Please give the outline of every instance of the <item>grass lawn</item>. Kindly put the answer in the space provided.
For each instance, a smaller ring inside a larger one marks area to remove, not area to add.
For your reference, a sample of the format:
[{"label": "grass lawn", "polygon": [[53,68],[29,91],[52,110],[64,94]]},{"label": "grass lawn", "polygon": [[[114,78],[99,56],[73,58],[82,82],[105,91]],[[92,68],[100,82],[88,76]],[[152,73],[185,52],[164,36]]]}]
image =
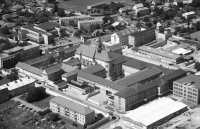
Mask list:
[{"label": "grass lawn", "polygon": [[47,96],[47,97],[39,101],[31,103],[32,104],[37,107],[42,108],[40,109],[45,109],[45,108],[49,107],[49,102],[51,98],[52,100],[53,96]]},{"label": "grass lawn", "polygon": [[1,104],[0,105],[0,110],[1,110],[13,105],[15,102],[12,100],[10,100],[5,102]]}]

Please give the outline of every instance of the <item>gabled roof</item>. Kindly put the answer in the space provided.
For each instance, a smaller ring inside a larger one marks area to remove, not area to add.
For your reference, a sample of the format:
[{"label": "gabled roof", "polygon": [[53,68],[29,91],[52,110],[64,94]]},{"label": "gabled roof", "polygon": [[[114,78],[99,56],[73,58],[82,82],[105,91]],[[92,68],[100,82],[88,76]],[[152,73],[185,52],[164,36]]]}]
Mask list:
[{"label": "gabled roof", "polygon": [[107,51],[103,50],[99,53],[100,52],[96,52],[95,57],[96,58],[100,60],[108,62],[113,61],[113,59],[109,54]]},{"label": "gabled roof", "polygon": [[162,73],[160,69],[159,71],[159,69],[155,67],[150,67],[152,68],[145,69],[135,73],[136,74],[132,74],[126,77],[116,81],[114,82],[117,83],[118,85],[122,85],[128,87],[129,87],[137,83],[139,83],[144,80],[151,77]]},{"label": "gabled roof", "polygon": [[135,32],[137,32],[137,29],[133,27],[132,27],[125,29],[121,31],[114,33],[119,36],[119,37],[129,35]]},{"label": "gabled roof", "polygon": [[71,59],[65,62],[62,63],[64,63],[71,66],[75,66],[80,64],[80,62],[79,58],[75,58]]},{"label": "gabled roof", "polygon": [[15,67],[21,69],[22,69],[31,73],[35,74],[39,76],[42,76],[42,72],[43,70],[33,67],[32,66],[25,63],[19,62],[18,62]]},{"label": "gabled roof", "polygon": [[80,104],[75,102],[59,96],[52,98],[50,101],[54,102],[60,105],[68,108],[81,114],[86,115],[91,113],[95,111],[94,110],[84,106]]},{"label": "gabled roof", "polygon": [[131,60],[126,62],[122,65],[128,66],[139,70],[141,70],[147,68],[146,63],[141,61]]},{"label": "gabled roof", "polygon": [[152,88],[155,87],[157,87],[161,82],[161,80],[159,79],[155,79],[157,80],[154,80],[150,82],[148,82],[144,84],[136,84],[130,87],[128,87],[125,89],[115,94],[115,95],[123,98],[127,98],[134,95],[135,94],[139,93]]},{"label": "gabled roof", "polygon": [[113,89],[119,91],[120,91],[126,88],[127,87],[123,86],[117,84],[113,82],[97,76],[91,74],[80,72],[79,72],[78,76],[87,80],[100,84]]},{"label": "gabled roof", "polygon": [[47,75],[60,71],[62,67],[62,64],[57,64],[55,65],[54,65],[44,69],[43,73],[46,73]]},{"label": "gabled roof", "polygon": [[62,77],[67,77],[72,76],[76,74],[78,75],[78,72],[81,70],[78,69],[76,69],[72,71],[64,74],[63,73]]},{"label": "gabled roof", "polygon": [[66,64],[64,63],[62,63],[61,67],[63,71],[68,72],[70,72],[76,69],[78,68],[75,66],[74,67]]},{"label": "gabled roof", "polygon": [[111,46],[107,46],[106,49],[107,50],[112,52],[117,50],[122,49],[122,48],[121,44],[115,44]]},{"label": "gabled roof", "polygon": [[178,70],[171,71],[167,73],[163,76],[160,78],[167,82],[172,80],[176,78],[187,74],[187,72],[181,69],[176,69]]},{"label": "gabled roof", "polygon": [[105,68],[99,64],[93,66],[86,68],[85,67],[82,71],[81,69],[81,72],[86,73],[92,74],[100,71],[105,70]]}]

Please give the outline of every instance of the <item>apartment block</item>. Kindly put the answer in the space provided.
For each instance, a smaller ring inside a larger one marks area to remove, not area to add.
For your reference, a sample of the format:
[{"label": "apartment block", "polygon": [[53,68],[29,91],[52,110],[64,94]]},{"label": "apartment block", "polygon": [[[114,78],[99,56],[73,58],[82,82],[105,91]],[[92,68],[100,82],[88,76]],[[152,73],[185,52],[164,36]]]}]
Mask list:
[{"label": "apartment block", "polygon": [[95,20],[90,20],[78,21],[78,27],[80,30],[82,26],[83,28],[88,30],[89,29],[90,29],[92,25],[99,25],[101,28],[102,23],[103,25],[103,20],[101,19],[93,19]]},{"label": "apartment block", "polygon": [[196,75],[190,75],[188,76],[187,76],[173,82],[173,94],[175,97],[182,98],[184,100],[196,105],[200,104],[200,77]]},{"label": "apartment block", "polygon": [[91,123],[94,122],[95,118],[95,111],[89,108],[77,103],[64,98],[59,96],[57,96],[50,100],[50,110],[51,108],[52,112],[57,113],[67,118],[79,123],[83,125],[86,125]]},{"label": "apartment block", "polygon": [[78,24],[78,21],[90,20],[94,20],[94,18],[88,15],[83,15],[85,16],[80,16],[66,17],[59,18],[59,24],[62,26],[66,26],[70,25],[71,20],[72,21],[76,24]]},{"label": "apartment block", "polygon": [[134,33],[130,35],[129,36],[129,44],[132,45],[134,46],[132,47],[138,47],[153,41],[154,39],[155,41],[155,28],[149,28],[151,29],[143,30],[139,31]]}]

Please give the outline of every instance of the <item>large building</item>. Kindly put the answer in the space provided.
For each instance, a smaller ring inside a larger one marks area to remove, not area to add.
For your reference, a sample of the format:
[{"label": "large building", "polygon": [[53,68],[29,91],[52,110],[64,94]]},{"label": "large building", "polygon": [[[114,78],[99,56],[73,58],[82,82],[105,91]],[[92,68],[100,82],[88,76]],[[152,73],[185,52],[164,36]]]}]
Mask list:
[{"label": "large building", "polygon": [[99,25],[99,27],[101,27],[103,23],[103,20],[101,19],[93,19],[95,20],[90,20],[78,21],[78,27],[79,29],[83,28],[89,30],[91,30],[89,29],[93,26],[92,25],[96,26],[94,25]]},{"label": "large building", "polygon": [[142,106],[132,111],[131,111],[124,116],[122,117],[124,124],[127,128],[142,129],[151,129],[156,128],[156,127],[161,125],[167,121],[186,111],[187,111],[187,105],[183,104],[182,102],[178,102],[173,100],[169,98],[161,98],[157,100],[152,102],[151,103],[144,106]]},{"label": "large building", "polygon": [[145,7],[144,6],[141,2],[140,4],[135,4],[133,7],[134,13],[135,11],[135,16],[139,16],[139,17],[147,15],[151,14],[150,13],[149,8]]},{"label": "large building", "polygon": [[96,41],[96,44],[92,46],[89,46],[84,44],[80,44],[80,45],[75,53],[75,57],[78,58],[82,62],[80,63],[86,67],[92,66],[98,64],[99,64],[105,68],[107,73],[107,78],[112,79],[110,80],[115,80],[120,77],[123,76],[122,71],[122,64],[124,61],[124,56],[121,55],[113,52],[110,52],[106,51],[100,40],[100,38],[97,43]]},{"label": "large building", "polygon": [[13,67],[20,61],[26,61],[37,57],[40,56],[40,52],[39,45],[30,45],[29,43],[29,45],[22,47],[16,47],[6,50],[2,51],[4,52],[0,54],[0,67],[3,68],[9,68]]},{"label": "large building", "polygon": [[44,22],[46,23],[42,23],[37,25],[29,25],[21,27],[21,29],[18,33],[19,39],[21,41],[28,39],[32,41],[40,44],[44,43],[45,44],[51,44],[53,40],[53,39],[56,35],[60,36],[64,35],[64,28],[61,28],[59,24],[58,23],[50,22]]},{"label": "large building", "polygon": [[9,97],[14,97],[24,93],[28,91],[30,91],[28,90],[35,86],[35,79],[30,78],[28,77],[24,77],[26,78],[22,78],[15,81],[13,81],[9,83],[5,84],[1,86],[0,87],[0,91],[5,91],[6,93],[8,92],[4,89],[8,89],[9,93]]},{"label": "large building", "polygon": [[182,56],[174,53],[163,50],[156,49],[151,47],[146,46],[143,46],[139,47],[139,53],[141,54],[152,58],[155,59],[165,62],[169,63],[173,63],[177,64],[183,62],[183,60]]},{"label": "large building", "polygon": [[173,82],[173,94],[175,97],[182,98],[184,100],[196,105],[200,104],[200,77],[196,75],[190,75],[188,76],[187,76]]},{"label": "large building", "polygon": [[99,7],[100,6],[107,4],[104,2],[99,2],[101,3],[91,4],[93,5],[88,5],[87,8],[88,10]]},{"label": "large building", "polygon": [[88,15],[84,16],[86,15],[82,16],[65,17],[59,18],[59,24],[62,26],[66,26],[70,25],[71,20],[74,24],[78,24],[78,21],[90,20],[94,20],[94,18]]},{"label": "large building", "polygon": [[132,45],[134,46],[132,47],[138,47],[153,41],[153,39],[154,41],[156,37],[155,36],[155,28],[149,28],[151,29],[143,30],[139,31],[134,33],[130,35],[129,36],[129,44]]},{"label": "large building", "polygon": [[95,111],[89,108],[72,101],[69,100],[59,96],[57,96],[50,100],[50,109],[55,113],[59,113],[59,114],[72,120],[83,125],[86,125],[91,123],[95,121]]}]

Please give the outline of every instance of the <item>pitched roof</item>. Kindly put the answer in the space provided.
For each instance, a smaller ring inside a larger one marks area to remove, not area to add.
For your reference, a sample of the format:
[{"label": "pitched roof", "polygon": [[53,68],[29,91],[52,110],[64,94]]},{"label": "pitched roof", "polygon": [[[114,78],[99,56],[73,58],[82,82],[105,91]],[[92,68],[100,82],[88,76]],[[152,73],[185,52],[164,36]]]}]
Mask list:
[{"label": "pitched roof", "polygon": [[114,33],[117,35],[121,37],[122,36],[130,35],[131,34],[135,32],[137,32],[136,28],[132,27],[125,29],[121,31]]},{"label": "pitched roof", "polygon": [[54,65],[44,69],[43,74],[45,71],[47,75],[60,71],[62,67],[62,64],[57,64],[55,65]]},{"label": "pitched roof", "polygon": [[74,67],[66,64],[64,63],[62,63],[61,67],[63,71],[68,72],[70,72],[76,69],[78,68],[75,66]]},{"label": "pitched roof", "polygon": [[57,27],[61,27],[60,26],[58,23],[54,22],[45,22],[40,24],[39,24],[34,27],[36,27],[41,29],[44,30],[48,31],[49,29]]},{"label": "pitched roof", "polygon": [[162,73],[161,70],[160,70],[156,67],[150,67],[152,68],[148,68],[140,71],[134,74],[132,74],[126,77],[116,81],[114,82],[118,84],[118,85],[122,85],[128,87],[133,85],[137,83],[139,83],[144,80],[151,77]]},{"label": "pitched roof", "polygon": [[191,75],[193,74],[189,75],[180,79],[179,79],[174,82],[177,82],[181,84],[184,84],[185,82],[185,86],[187,82],[188,84],[187,85],[188,87],[192,87],[198,89],[200,89],[200,76],[196,75]]},{"label": "pitched roof", "polygon": [[79,72],[78,76],[85,79],[99,84],[109,87],[118,91],[120,91],[126,88],[126,87],[119,85],[113,82],[102,78],[91,74],[80,72]]},{"label": "pitched roof", "polygon": [[72,76],[76,74],[79,74],[77,73],[81,70],[77,69],[75,69],[75,70],[68,72],[62,75],[62,77],[67,77]]},{"label": "pitched roof", "polygon": [[79,58],[75,58],[71,59],[65,62],[62,63],[64,63],[71,66],[75,66],[80,64],[80,62]]},{"label": "pitched roof", "polygon": [[100,60],[108,62],[113,61],[113,59],[109,54],[107,51],[103,50],[99,53],[100,52],[96,52],[95,57],[96,58]]},{"label": "pitched roof", "polygon": [[178,70],[170,71],[160,78],[167,82],[168,81],[170,81],[174,79],[183,75],[186,75],[187,73],[187,72],[181,69],[176,69]]},{"label": "pitched roof", "polygon": [[53,56],[54,57],[58,56],[57,53],[53,52],[53,53],[42,55],[44,56],[40,56],[38,57],[27,61],[23,62],[30,65],[33,65],[40,62],[46,61],[48,58],[48,57]]},{"label": "pitched roof", "polygon": [[87,68],[85,68],[82,70],[80,71],[82,72],[92,74],[106,69],[102,66],[103,65],[98,64]]},{"label": "pitched roof", "polygon": [[80,104],[75,102],[59,96],[53,98],[49,101],[51,101],[58,104],[68,108],[81,114],[86,115],[91,113],[95,111],[94,110],[90,108],[84,106]]},{"label": "pitched roof", "polygon": [[147,68],[146,63],[141,61],[131,60],[126,62],[122,65],[128,66],[139,70],[141,70]]},{"label": "pitched roof", "polygon": [[19,62],[16,64],[16,68],[19,68],[32,73],[37,75],[42,76],[42,72],[43,70],[33,67],[32,66],[25,63]]},{"label": "pitched roof", "polygon": [[107,46],[106,49],[107,50],[112,52],[117,50],[122,49],[122,48],[121,44],[115,44],[111,46]]},{"label": "pitched roof", "polygon": [[127,98],[134,95],[135,94],[139,93],[152,88],[158,86],[161,82],[161,80],[159,79],[155,79],[157,80],[154,80],[150,82],[148,82],[144,84],[136,84],[130,87],[128,87],[125,89],[115,94],[116,95],[123,98]]}]

